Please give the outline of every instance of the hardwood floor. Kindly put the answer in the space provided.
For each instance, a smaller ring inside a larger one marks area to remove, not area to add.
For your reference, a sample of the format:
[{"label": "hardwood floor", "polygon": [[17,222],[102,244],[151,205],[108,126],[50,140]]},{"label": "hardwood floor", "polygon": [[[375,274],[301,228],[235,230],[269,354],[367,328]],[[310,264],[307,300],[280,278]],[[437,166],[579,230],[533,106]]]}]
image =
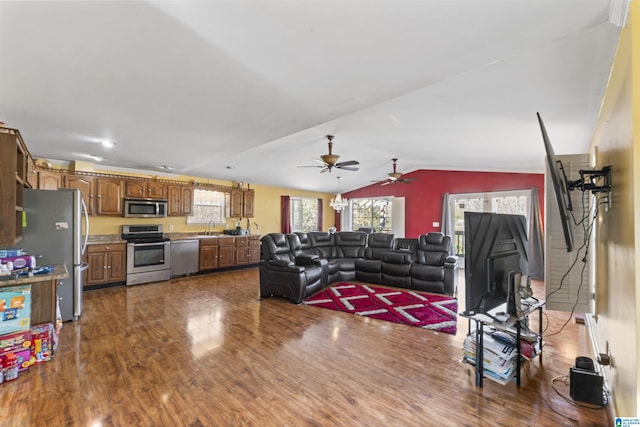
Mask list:
[{"label": "hardwood floor", "polygon": [[[176,279],[166,282],[84,292],[84,313],[78,322],[64,324],[55,358],[24,373],[15,381],[0,385],[0,425],[5,426],[293,426],[574,426],[598,426],[613,425],[606,411],[574,407],[552,389],[551,378],[568,374],[576,356],[591,355],[587,327],[570,322],[561,334],[547,337],[542,357],[526,367],[522,389],[513,383],[503,386],[487,380],[483,389],[474,385],[473,367],[461,363],[462,344],[467,328],[467,320],[460,318],[455,336],[319,308],[292,304],[280,298],[258,299],[258,268]],[[548,312],[544,322],[550,324],[546,333],[557,331],[569,314]],[[556,381],[557,389],[568,397],[568,385]],[[464,297],[458,294],[462,310]]]}]

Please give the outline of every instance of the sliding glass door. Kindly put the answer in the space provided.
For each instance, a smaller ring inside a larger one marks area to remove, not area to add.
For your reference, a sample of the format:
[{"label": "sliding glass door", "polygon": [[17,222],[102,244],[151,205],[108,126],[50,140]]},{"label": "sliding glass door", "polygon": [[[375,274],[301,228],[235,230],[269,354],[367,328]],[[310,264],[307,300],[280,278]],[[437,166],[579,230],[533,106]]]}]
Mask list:
[{"label": "sliding glass door", "polygon": [[513,191],[460,194],[451,194],[449,198],[449,210],[451,217],[449,219],[453,225],[453,232],[454,248],[456,255],[464,256],[464,211],[477,212],[486,212],[524,215],[527,219],[527,225],[529,222],[529,216],[531,200],[531,190],[518,190]]}]

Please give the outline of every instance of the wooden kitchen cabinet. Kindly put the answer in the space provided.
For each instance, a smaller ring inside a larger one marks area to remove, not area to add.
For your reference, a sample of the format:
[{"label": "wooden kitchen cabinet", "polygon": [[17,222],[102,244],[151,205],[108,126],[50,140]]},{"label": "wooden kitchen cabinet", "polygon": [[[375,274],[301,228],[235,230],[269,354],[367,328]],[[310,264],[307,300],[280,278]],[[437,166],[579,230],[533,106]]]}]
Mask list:
[{"label": "wooden kitchen cabinet", "polygon": [[218,268],[218,243],[216,238],[209,238],[205,239],[200,239],[199,254],[199,271],[208,270]]},{"label": "wooden kitchen cabinet", "polygon": [[255,264],[259,262],[261,253],[261,247],[260,236],[256,235],[252,235],[254,236],[249,236],[249,240],[248,242],[249,246],[248,261],[249,264]]},{"label": "wooden kitchen cabinet", "polygon": [[126,243],[119,243],[115,244],[109,244],[87,245],[87,255],[88,269],[86,275],[85,285],[90,286],[109,283],[124,282],[126,279]]},{"label": "wooden kitchen cabinet", "polygon": [[168,216],[184,216],[191,215],[193,210],[193,187],[176,184],[170,184],[167,189],[168,195]]},{"label": "wooden kitchen cabinet", "polygon": [[12,246],[22,240],[23,188],[28,185],[26,162],[29,154],[18,129],[0,128],[0,245]]},{"label": "wooden kitchen cabinet", "polygon": [[97,180],[97,190],[96,213],[99,215],[122,215],[123,211],[122,201],[123,197],[123,184],[121,179],[113,178],[105,178],[99,177]]},{"label": "wooden kitchen cabinet", "polygon": [[259,262],[260,258],[260,243],[259,236],[244,236],[235,238],[235,248],[236,264],[239,265],[253,264]]},{"label": "wooden kitchen cabinet", "polygon": [[182,199],[181,201],[182,215],[188,216],[193,214],[193,206],[194,188],[190,186],[182,186]]},{"label": "wooden kitchen cabinet", "polygon": [[252,218],[254,215],[254,211],[255,191],[251,189],[245,190],[237,188],[231,190],[230,195],[230,217],[237,218]]},{"label": "wooden kitchen cabinet", "polygon": [[167,198],[167,184],[153,181],[135,180],[126,180],[124,183],[124,189],[125,197],[140,198],[156,198],[163,199]]},{"label": "wooden kitchen cabinet", "polygon": [[61,173],[46,171],[38,171],[38,189],[51,190],[56,190],[63,187],[63,176]]},{"label": "wooden kitchen cabinet", "polygon": [[236,265],[235,252],[234,237],[224,237],[222,238],[218,238],[218,268],[231,267]]},{"label": "wooden kitchen cabinet", "polygon": [[77,189],[80,190],[82,197],[86,205],[88,214],[92,215],[95,211],[95,206],[96,181],[95,177],[79,175],[65,175],[63,182],[65,188]]},{"label": "wooden kitchen cabinet", "polygon": [[26,178],[28,187],[36,189],[38,185],[38,174],[35,168],[35,162],[31,155],[27,151],[26,168]]}]

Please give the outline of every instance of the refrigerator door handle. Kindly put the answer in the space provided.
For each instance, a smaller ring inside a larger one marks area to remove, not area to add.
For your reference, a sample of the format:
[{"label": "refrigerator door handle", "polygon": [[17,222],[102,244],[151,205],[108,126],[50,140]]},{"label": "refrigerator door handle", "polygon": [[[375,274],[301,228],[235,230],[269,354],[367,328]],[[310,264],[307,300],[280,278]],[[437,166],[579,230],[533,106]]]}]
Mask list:
[{"label": "refrigerator door handle", "polygon": [[81,252],[81,254],[84,254],[86,250],[88,241],[89,231],[89,219],[88,210],[86,205],[84,201],[85,200],[81,198],[82,215],[83,215],[85,223],[85,232],[84,241],[82,245]]}]

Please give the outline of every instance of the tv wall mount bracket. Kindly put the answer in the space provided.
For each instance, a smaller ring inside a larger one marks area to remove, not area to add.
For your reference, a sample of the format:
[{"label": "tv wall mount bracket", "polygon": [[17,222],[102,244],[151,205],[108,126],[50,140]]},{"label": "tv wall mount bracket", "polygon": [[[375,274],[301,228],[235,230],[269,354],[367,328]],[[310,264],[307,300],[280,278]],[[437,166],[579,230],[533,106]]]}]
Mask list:
[{"label": "tv wall mount bracket", "polygon": [[578,189],[584,192],[589,191],[593,194],[605,192],[607,193],[611,191],[611,166],[606,166],[599,170],[579,170],[580,179],[569,182],[569,190],[572,191]]}]

